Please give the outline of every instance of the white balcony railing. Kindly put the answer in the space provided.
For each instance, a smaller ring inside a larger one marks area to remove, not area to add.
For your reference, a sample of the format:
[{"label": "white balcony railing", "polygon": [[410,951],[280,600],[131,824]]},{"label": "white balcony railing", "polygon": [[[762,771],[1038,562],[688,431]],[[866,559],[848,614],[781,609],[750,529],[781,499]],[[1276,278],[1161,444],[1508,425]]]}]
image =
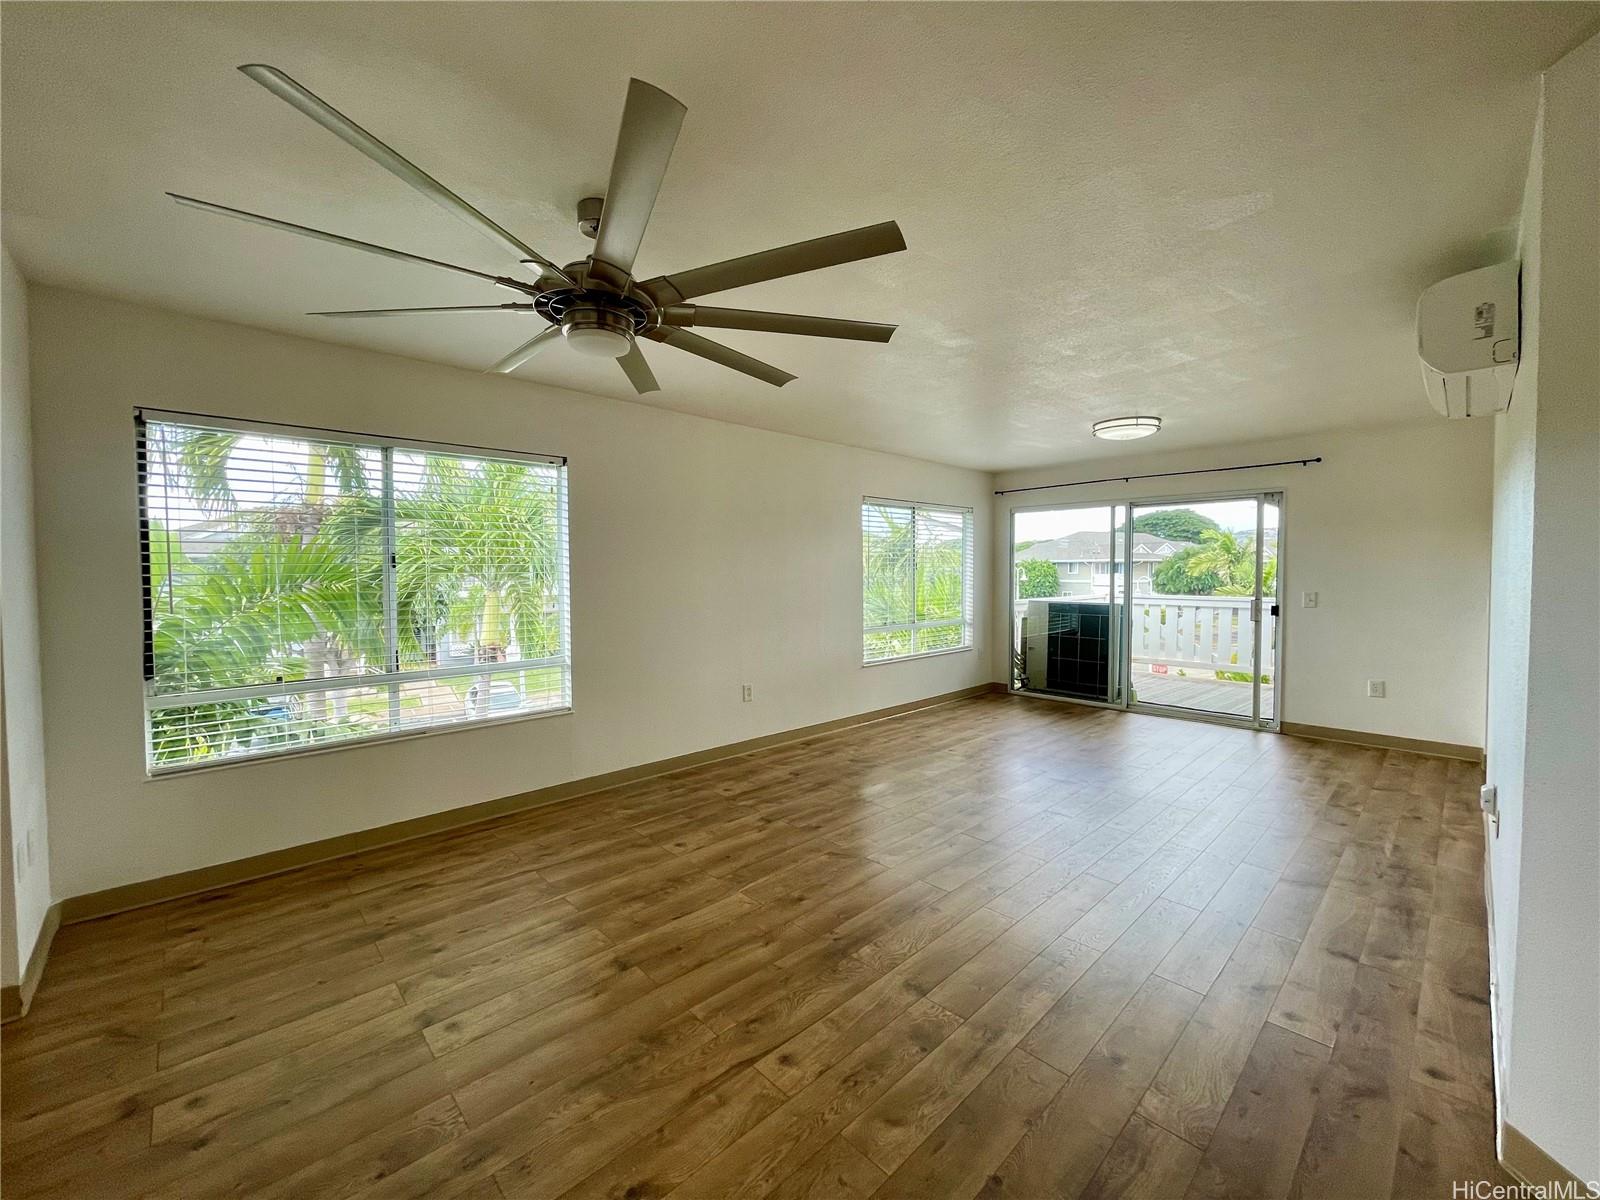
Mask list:
[{"label": "white balcony railing", "polygon": [[[1254,641],[1253,601],[1251,597],[1216,596],[1196,597],[1158,596],[1135,596],[1131,601],[1130,636],[1133,662],[1155,663],[1184,668],[1197,668],[1248,673]],[[1259,674],[1271,677],[1275,672],[1270,624],[1263,632]]]},{"label": "white balcony railing", "polygon": [[[1255,636],[1251,597],[1136,595],[1130,600],[1129,629],[1132,662],[1139,664],[1163,665],[1175,671],[1230,671],[1248,674]],[[1106,603],[1104,595],[1064,596],[1042,601],[1018,601],[1016,612],[1018,633],[1022,633],[1028,604],[1085,603]],[[1260,674],[1269,678],[1275,674],[1271,617],[1262,637]]]}]

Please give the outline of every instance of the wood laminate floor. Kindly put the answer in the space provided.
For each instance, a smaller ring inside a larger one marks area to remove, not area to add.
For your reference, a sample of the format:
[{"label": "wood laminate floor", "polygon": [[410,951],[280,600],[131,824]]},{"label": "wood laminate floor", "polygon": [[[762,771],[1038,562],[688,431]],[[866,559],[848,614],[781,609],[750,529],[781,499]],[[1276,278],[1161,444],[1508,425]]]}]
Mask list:
[{"label": "wood laminate floor", "polygon": [[1043,702],[994,697],[951,704],[208,894],[61,930],[30,1016],[4,1029],[3,1168],[5,1196],[311,1198],[797,1198],[1448,1197],[1452,1179],[1494,1178],[1485,931],[1476,768],[1440,759]]}]

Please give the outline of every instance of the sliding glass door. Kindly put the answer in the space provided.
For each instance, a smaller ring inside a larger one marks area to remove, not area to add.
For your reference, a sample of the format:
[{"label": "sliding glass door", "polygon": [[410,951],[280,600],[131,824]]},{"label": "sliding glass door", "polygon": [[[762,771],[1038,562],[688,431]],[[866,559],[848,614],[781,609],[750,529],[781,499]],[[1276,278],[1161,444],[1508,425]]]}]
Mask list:
[{"label": "sliding glass door", "polygon": [[1279,614],[1277,580],[1282,496],[1273,492],[1208,499],[1018,509],[1012,513],[1011,550],[1012,687],[1016,690],[1112,705],[1189,714],[1271,728],[1277,721]]},{"label": "sliding glass door", "polygon": [[1129,704],[1237,719],[1264,726],[1276,723],[1275,673],[1278,614],[1276,583],[1280,503],[1276,493],[1208,500],[1133,504],[1129,553],[1133,583],[1128,613]]}]

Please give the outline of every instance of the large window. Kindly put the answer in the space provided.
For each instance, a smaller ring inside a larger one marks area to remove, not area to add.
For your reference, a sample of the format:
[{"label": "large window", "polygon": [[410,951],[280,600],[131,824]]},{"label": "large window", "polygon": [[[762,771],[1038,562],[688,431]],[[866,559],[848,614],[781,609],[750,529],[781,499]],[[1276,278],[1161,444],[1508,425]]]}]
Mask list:
[{"label": "large window", "polygon": [[145,696],[148,768],[153,772],[321,747],[336,743],[569,708],[566,468],[563,460],[145,412],[139,420],[141,532],[145,575]]},{"label": "large window", "polygon": [[968,648],[973,644],[972,512],[967,510],[868,498],[862,504],[864,630],[863,659],[867,663]]}]

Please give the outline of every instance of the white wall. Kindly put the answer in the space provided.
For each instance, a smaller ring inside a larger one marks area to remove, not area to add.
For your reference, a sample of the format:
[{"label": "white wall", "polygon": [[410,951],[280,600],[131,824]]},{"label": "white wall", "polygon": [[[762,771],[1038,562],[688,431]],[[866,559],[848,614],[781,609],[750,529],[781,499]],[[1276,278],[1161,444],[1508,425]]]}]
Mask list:
[{"label": "white wall", "polygon": [[1491,644],[1487,777],[1498,789],[1502,821],[1489,847],[1494,914],[1498,1058],[1503,1086],[1500,1115],[1582,1180],[1600,1180],[1600,735],[1600,218],[1600,40],[1592,38],[1546,73],[1525,191],[1520,243],[1523,268],[1522,359],[1511,409],[1498,422],[1496,438],[1493,625]]},{"label": "white wall", "polygon": [[[1163,454],[1158,452],[997,476],[997,489],[1065,481],[1323,456],[1324,462],[1312,466],[1063,488],[999,498],[995,524],[996,678],[1007,678],[1008,523],[1013,508],[1274,490],[1285,493],[1280,571],[1285,650],[1278,703],[1283,721],[1475,746],[1483,740],[1492,430],[1488,423],[1439,421],[1372,431],[1313,434],[1289,440]],[[1367,699],[1366,680],[1385,679],[1386,699]],[[1319,592],[1317,609],[1298,607],[1303,591]]]},{"label": "white wall", "polygon": [[[0,253],[0,676],[3,680],[0,720],[4,741],[3,765],[5,877],[3,983],[13,985],[27,964],[51,900],[44,744],[41,704],[39,614],[36,600],[28,307],[26,287],[8,254]],[[33,853],[29,863],[25,846],[31,836]]]},{"label": "white wall", "polygon": [[1495,619],[1490,633],[1484,780],[1497,788],[1500,821],[1485,823],[1490,836],[1486,850],[1492,905],[1492,984],[1498,1071],[1503,1073],[1508,1061],[1514,989],[1527,730],[1529,651],[1534,589],[1534,493],[1541,295],[1540,226],[1543,166],[1543,102],[1534,129],[1520,222],[1518,252],[1522,267],[1520,310],[1520,361],[1510,409],[1495,419],[1491,608]]},{"label": "white wall", "polygon": [[[863,493],[974,507],[978,562],[987,561],[991,481],[989,475],[781,435],[370,352],[313,342],[50,288],[32,289],[32,309],[40,592],[54,876],[58,895],[76,895],[981,684],[990,678],[988,595],[979,588],[975,651],[862,668],[859,503]],[[574,713],[147,781],[143,771],[138,556],[132,415],[138,405],[568,455],[570,483]],[[740,683],[754,684],[754,703],[740,703]]]}]

